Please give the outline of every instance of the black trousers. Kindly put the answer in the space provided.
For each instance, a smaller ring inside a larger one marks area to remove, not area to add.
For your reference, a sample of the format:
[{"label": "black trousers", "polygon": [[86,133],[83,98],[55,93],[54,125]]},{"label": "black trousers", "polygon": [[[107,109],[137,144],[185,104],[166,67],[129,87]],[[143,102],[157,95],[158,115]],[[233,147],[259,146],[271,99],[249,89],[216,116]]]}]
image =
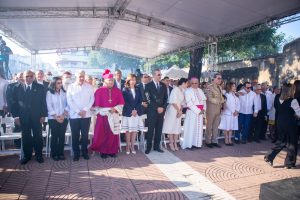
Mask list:
[{"label": "black trousers", "polygon": [[[82,155],[87,155],[88,153],[87,147],[88,145],[88,136],[91,120],[91,118],[77,118],[75,119],[70,119],[70,123],[72,138],[72,147],[74,154],[74,156],[80,156],[80,150],[79,146],[80,140],[81,142],[81,149]],[[81,133],[81,141],[80,139],[80,132]]]},{"label": "black trousers", "polygon": [[54,119],[49,119],[48,121],[51,132],[51,153],[52,157],[57,156],[62,156],[64,155],[64,151],[65,135],[68,122],[66,118],[63,123],[60,123],[58,122]]},{"label": "black trousers", "polygon": [[42,156],[43,143],[42,132],[42,124],[41,124],[39,119],[33,119],[29,117],[29,119],[20,119],[21,123],[22,136],[22,140],[24,155],[25,158],[30,159],[32,156],[33,149],[34,147],[35,154],[37,157]]},{"label": "black trousers", "polygon": [[270,152],[267,153],[266,156],[268,160],[273,161],[279,152],[284,148],[288,149],[287,150],[287,154],[286,156],[284,165],[287,166],[295,166],[296,162],[297,155],[296,153],[297,149],[296,146],[298,142],[298,132],[297,128],[293,127],[284,126],[282,127],[278,126],[278,132],[284,136],[283,139],[283,140],[277,142]]},{"label": "black trousers", "polygon": [[261,116],[262,124],[260,135],[260,137],[258,138],[262,139],[266,139],[266,134],[268,126],[268,121],[269,117],[267,116]]},{"label": "black trousers", "polygon": [[259,140],[260,136],[260,133],[262,129],[263,123],[261,118],[259,117],[261,116],[256,116],[258,117],[253,117],[252,126],[252,140],[256,141]]},{"label": "black trousers", "polygon": [[156,149],[160,148],[160,144],[161,140],[162,130],[164,118],[164,112],[160,114],[158,114],[156,110],[148,110],[147,116],[148,132],[146,135],[147,143],[147,149],[151,151],[153,138],[154,135],[154,149]]}]

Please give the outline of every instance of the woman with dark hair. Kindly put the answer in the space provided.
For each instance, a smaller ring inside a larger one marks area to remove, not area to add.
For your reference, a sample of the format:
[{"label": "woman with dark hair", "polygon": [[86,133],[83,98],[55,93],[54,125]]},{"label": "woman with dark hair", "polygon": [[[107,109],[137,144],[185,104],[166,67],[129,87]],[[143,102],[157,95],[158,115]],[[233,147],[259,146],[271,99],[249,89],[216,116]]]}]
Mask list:
[{"label": "woman with dark hair", "polygon": [[178,136],[181,132],[182,109],[185,102],[184,95],[184,91],[187,87],[187,82],[189,81],[185,78],[181,78],[178,83],[178,86],[173,89],[170,95],[168,102],[168,106],[166,110],[165,119],[164,121],[162,133],[167,134],[168,134],[169,140],[169,144],[170,148],[172,151],[179,150],[178,146],[177,145]]},{"label": "woman with dark hair", "polygon": [[264,158],[265,161],[273,167],[273,161],[278,153],[285,147],[287,148],[287,155],[285,159],[285,168],[289,169],[295,167],[297,155],[296,150],[298,132],[297,121],[295,115],[300,118],[300,109],[299,104],[297,100],[293,98],[295,93],[295,87],[291,84],[286,84],[282,86],[281,94],[279,100],[277,122],[277,127],[278,131],[282,136],[279,142],[274,147],[271,152],[268,152]]},{"label": "woman with dark hair", "polygon": [[65,134],[68,121],[67,118],[68,114],[67,109],[67,104],[66,93],[62,86],[62,79],[59,77],[54,77],[52,81],[49,86],[49,90],[47,93],[46,99],[48,112],[48,119],[49,125],[51,132],[51,154],[52,158],[56,161],[61,160],[65,160],[64,154],[64,150]]},{"label": "woman with dark hair", "polygon": [[232,131],[237,130],[238,130],[238,116],[240,108],[240,103],[239,98],[235,95],[236,91],[236,87],[235,83],[231,82],[230,82],[226,84],[226,88],[225,99],[226,99],[225,104],[222,111],[221,117],[221,121],[219,127],[219,129],[223,130],[225,135],[225,145],[227,145],[232,146],[233,144],[231,139],[232,135]]},{"label": "woman with dark hair", "polygon": [[121,132],[125,132],[126,136],[126,142],[127,144],[126,149],[126,153],[127,155],[131,153],[136,154],[135,148],[134,147],[138,131],[142,131],[144,129],[144,125],[141,117],[140,117],[143,113],[142,104],[143,100],[142,95],[140,91],[141,90],[136,87],[136,75],[132,74],[129,74],[127,78],[125,83],[125,87],[123,89],[123,96],[125,103],[125,104],[123,108],[123,115],[121,128]]}]

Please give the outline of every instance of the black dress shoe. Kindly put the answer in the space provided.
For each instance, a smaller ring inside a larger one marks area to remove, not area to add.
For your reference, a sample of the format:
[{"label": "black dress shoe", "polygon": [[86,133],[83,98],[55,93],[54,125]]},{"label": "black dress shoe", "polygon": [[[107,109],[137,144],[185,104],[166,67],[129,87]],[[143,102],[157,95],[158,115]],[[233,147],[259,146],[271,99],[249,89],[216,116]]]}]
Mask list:
[{"label": "black dress shoe", "polygon": [[21,165],[23,165],[27,164],[30,160],[29,158],[23,158],[20,162]]},{"label": "black dress shoe", "polygon": [[259,138],[262,140],[267,140],[266,137],[262,137],[264,138]]},{"label": "black dress shoe", "polygon": [[264,160],[264,161],[270,165],[272,168],[273,166],[273,161],[268,160],[268,159],[265,155]]},{"label": "black dress shoe", "polygon": [[278,140],[274,139],[270,142],[275,143],[276,143],[276,141]]},{"label": "black dress shoe", "polygon": [[59,160],[65,160],[65,156],[64,155],[60,155],[59,158]]},{"label": "black dress shoe", "polygon": [[59,161],[59,157],[58,156],[54,156],[51,158],[55,161]]},{"label": "black dress shoe", "polygon": [[157,149],[153,149],[156,151],[162,153],[163,153],[165,152],[161,149],[159,148]]},{"label": "black dress shoe", "polygon": [[85,160],[89,160],[89,156],[86,154],[87,155],[83,155],[83,157]]},{"label": "black dress shoe", "polygon": [[145,152],[145,154],[149,154],[151,150],[149,149],[148,148]]},{"label": "black dress shoe", "polygon": [[44,161],[43,157],[42,156],[38,156],[37,155],[36,160],[38,163],[43,163]]},{"label": "black dress shoe", "polygon": [[234,140],[235,144],[240,144],[240,140]]},{"label": "black dress shoe", "polygon": [[208,143],[204,144],[209,148],[212,148],[215,147],[211,144],[206,144]]},{"label": "black dress shoe", "polygon": [[221,145],[220,145],[216,143],[215,143],[210,144],[214,146],[214,147],[221,148]]},{"label": "black dress shoe", "polygon": [[256,143],[261,143],[260,140],[255,140]]},{"label": "black dress shoe", "polygon": [[113,158],[116,158],[117,156],[117,154],[109,154],[107,155]]},{"label": "black dress shoe", "polygon": [[73,161],[79,161],[79,156],[74,156],[73,159]]},{"label": "black dress shoe", "polygon": [[193,151],[195,149],[193,148],[185,148],[188,150]]},{"label": "black dress shoe", "polygon": [[192,149],[201,149],[201,147],[192,146]]},{"label": "black dress shoe", "polygon": [[107,154],[101,154],[101,158],[105,159],[109,156]]}]

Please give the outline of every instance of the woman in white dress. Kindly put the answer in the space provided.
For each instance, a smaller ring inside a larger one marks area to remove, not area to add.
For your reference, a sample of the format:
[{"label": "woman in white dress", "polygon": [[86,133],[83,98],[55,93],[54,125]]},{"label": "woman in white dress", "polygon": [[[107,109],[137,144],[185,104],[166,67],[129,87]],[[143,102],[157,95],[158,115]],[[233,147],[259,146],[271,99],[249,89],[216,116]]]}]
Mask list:
[{"label": "woman in white dress", "polygon": [[184,124],[184,135],[181,147],[185,150],[187,148],[191,150],[195,148],[197,149],[202,147],[203,133],[203,118],[205,114],[206,106],[206,97],[203,92],[199,87],[199,80],[196,78],[192,78],[190,81],[191,88],[186,89],[185,94],[185,99],[187,107],[188,108],[186,114]]},{"label": "woman in white dress", "polygon": [[236,90],[236,86],[235,83],[230,82],[226,84],[226,92],[225,94],[226,100],[221,116],[221,121],[219,127],[219,129],[223,130],[225,135],[225,145],[233,146],[233,144],[231,140],[232,132],[234,130],[238,130],[238,116],[240,108],[240,103],[239,99],[235,94]]},{"label": "woman in white dress", "polygon": [[178,87],[174,87],[170,95],[167,109],[166,110],[165,118],[163,126],[163,130],[162,133],[167,134],[168,134],[169,140],[169,144],[170,148],[172,151],[179,150],[178,146],[177,145],[178,136],[181,132],[181,128],[182,110],[185,100],[184,99],[184,90],[186,89],[188,80],[185,78],[181,78],[178,83]]}]

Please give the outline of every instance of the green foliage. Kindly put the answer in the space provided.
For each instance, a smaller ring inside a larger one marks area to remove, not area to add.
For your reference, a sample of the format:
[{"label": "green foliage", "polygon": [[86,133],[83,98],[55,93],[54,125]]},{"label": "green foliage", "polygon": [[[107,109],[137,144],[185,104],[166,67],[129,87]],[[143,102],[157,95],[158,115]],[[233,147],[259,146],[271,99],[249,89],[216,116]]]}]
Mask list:
[{"label": "green foliage", "polygon": [[140,67],[143,63],[143,60],[130,57],[126,56],[122,54],[118,54],[118,53],[106,50],[101,50],[97,51],[91,51],[89,54],[88,62],[88,66],[95,67],[95,66],[103,69],[114,66],[115,64],[118,68],[127,69],[136,69]]},{"label": "green foliage", "polygon": [[276,34],[276,28],[265,27],[265,28],[258,32],[255,32],[238,37],[233,39],[222,41],[218,43],[218,52],[219,62],[224,62],[228,61],[237,60],[248,59],[258,57],[275,54],[279,53],[284,41],[284,34]]},{"label": "green foliage", "polygon": [[173,66],[174,65],[178,66],[180,68],[184,68],[189,67],[189,52],[179,52],[175,54],[172,54],[160,57],[161,58],[151,60],[145,63],[143,67],[145,71],[151,71],[151,69],[155,67],[158,68],[163,69],[167,69]]}]

